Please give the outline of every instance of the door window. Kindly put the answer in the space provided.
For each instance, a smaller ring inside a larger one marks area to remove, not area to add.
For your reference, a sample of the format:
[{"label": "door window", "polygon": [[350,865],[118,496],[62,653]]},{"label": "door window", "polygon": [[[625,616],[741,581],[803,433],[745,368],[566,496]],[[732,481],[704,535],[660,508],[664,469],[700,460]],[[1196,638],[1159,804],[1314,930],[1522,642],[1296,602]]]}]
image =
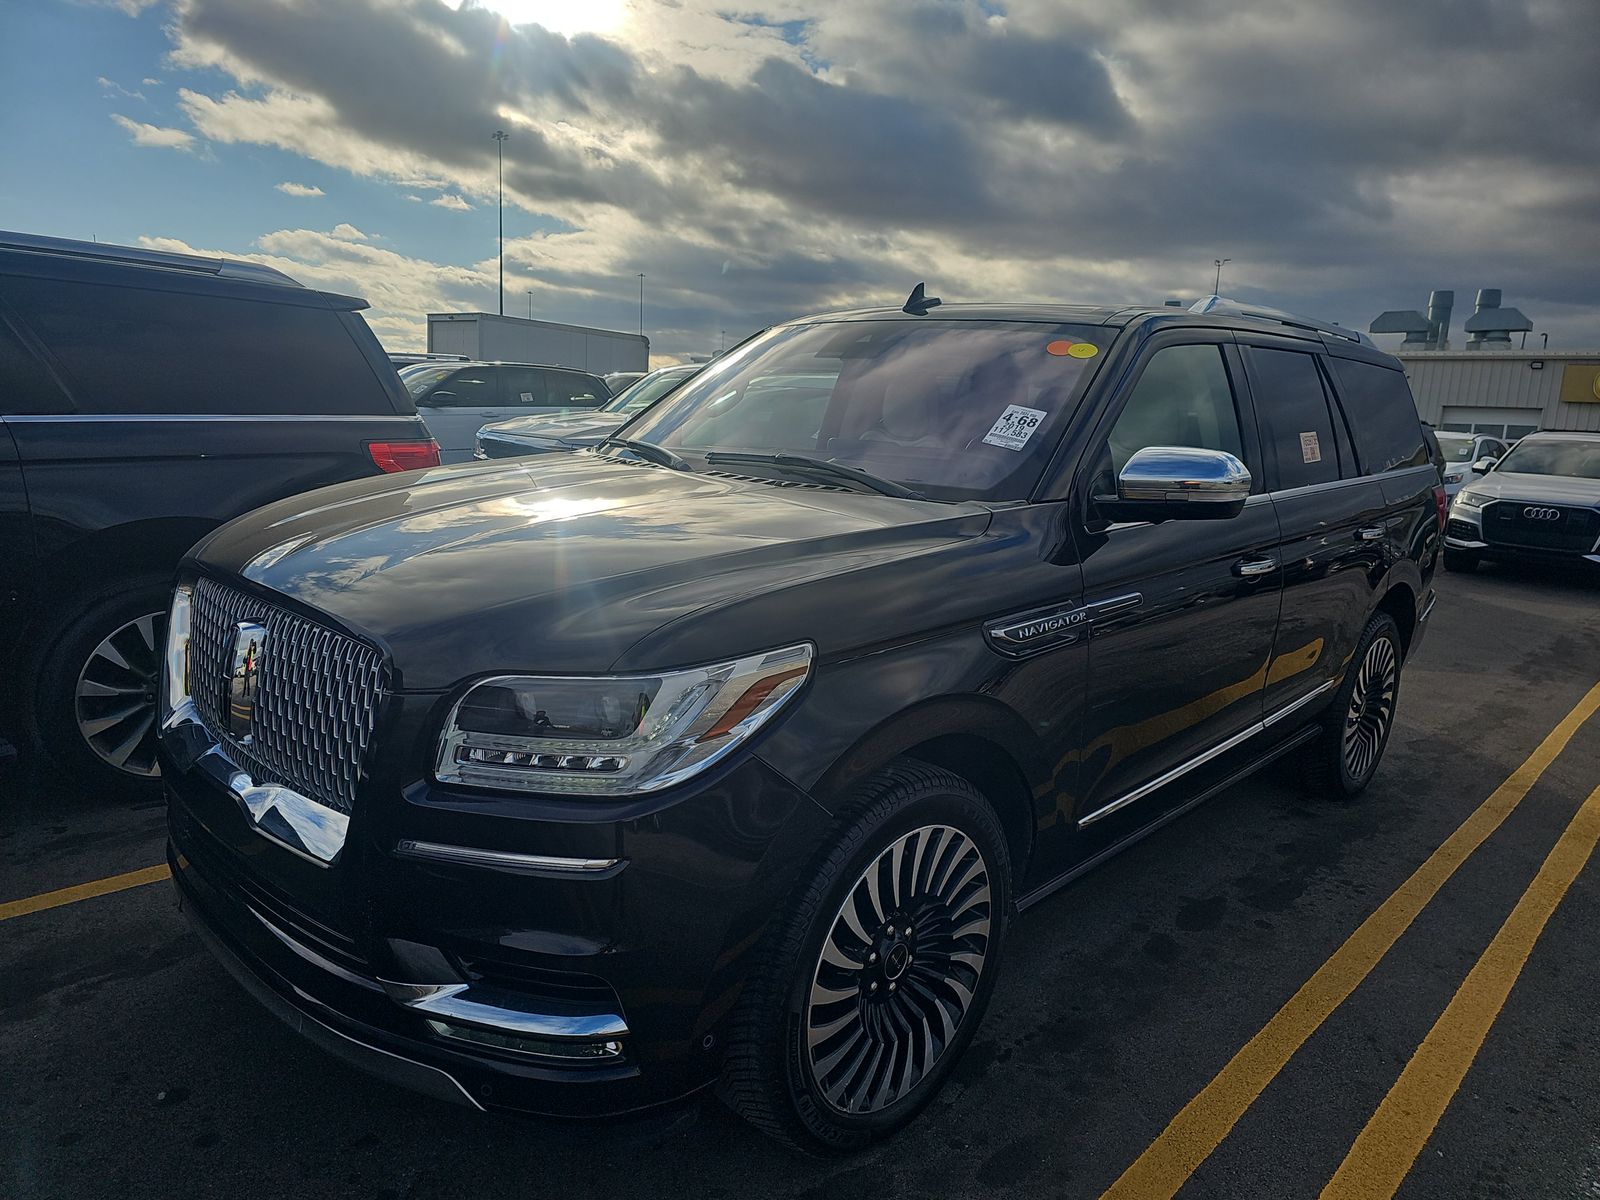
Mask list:
[{"label": "door window", "polygon": [[536,368],[507,366],[502,366],[499,370],[503,391],[502,404],[507,407],[540,407],[548,404],[545,372]]},{"label": "door window", "polygon": [[9,415],[66,413],[71,411],[71,405],[45,367],[13,334],[0,317],[0,413]]},{"label": "door window", "polygon": [[609,398],[609,392],[603,382],[596,377],[577,372],[544,371],[548,398],[546,402],[550,406],[571,407],[596,407]]},{"label": "door window", "polygon": [[4,291],[26,326],[52,354],[82,412],[106,414],[350,414],[394,412],[390,395],[338,313],[318,305],[272,302],[212,294],[93,284],[67,280],[15,277],[4,280]]},{"label": "door window", "polygon": [[1283,490],[1335,481],[1340,478],[1339,440],[1314,354],[1253,347],[1249,349],[1256,388],[1255,400],[1267,459],[1276,465],[1276,489]]},{"label": "door window", "polygon": [[1158,350],[1147,362],[1108,438],[1112,473],[1119,474],[1131,456],[1140,449],[1153,446],[1192,447],[1224,451],[1245,460],[1237,410],[1220,346],[1212,344],[1171,346]]},{"label": "door window", "polygon": [[[1428,464],[1429,456],[1410,389],[1402,372],[1376,364],[1336,357],[1328,361],[1339,390],[1339,399],[1356,439],[1363,472],[1373,474]],[[1451,420],[1441,424],[1441,429],[1468,431],[1468,427]]]},{"label": "door window", "polygon": [[457,370],[443,381],[426,397],[418,401],[419,407],[492,408],[499,406],[498,387],[494,367],[472,367]]}]

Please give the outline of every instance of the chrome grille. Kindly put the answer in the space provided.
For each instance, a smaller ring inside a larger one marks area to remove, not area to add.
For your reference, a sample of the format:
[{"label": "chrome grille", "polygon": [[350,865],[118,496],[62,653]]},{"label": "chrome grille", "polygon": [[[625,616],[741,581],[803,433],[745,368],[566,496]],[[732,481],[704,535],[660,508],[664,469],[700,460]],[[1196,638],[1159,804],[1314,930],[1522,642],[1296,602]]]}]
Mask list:
[{"label": "chrome grille", "polygon": [[[1521,548],[1541,549],[1586,554],[1594,549],[1600,536],[1600,513],[1590,509],[1532,501],[1501,500],[1486,505],[1482,514],[1484,538],[1489,543]],[[1530,511],[1542,514],[1557,514],[1546,519],[1537,519],[1528,515]]]},{"label": "chrome grille", "polygon": [[[195,705],[206,725],[232,759],[259,782],[279,783],[343,813],[353,811],[361,764],[374,728],[383,684],[383,663],[378,652],[358,641],[269,602],[210,579],[200,579],[195,586],[191,622],[190,682]],[[267,630],[260,656],[250,742],[244,745],[229,732],[227,682],[233,663],[235,626],[242,621],[258,623]]]}]

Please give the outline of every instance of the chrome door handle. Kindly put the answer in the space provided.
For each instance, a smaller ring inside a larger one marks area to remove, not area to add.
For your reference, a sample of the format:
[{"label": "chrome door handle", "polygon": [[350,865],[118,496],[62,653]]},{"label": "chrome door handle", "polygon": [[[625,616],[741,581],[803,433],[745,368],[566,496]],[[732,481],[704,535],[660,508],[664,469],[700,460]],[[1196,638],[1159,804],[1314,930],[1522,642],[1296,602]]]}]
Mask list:
[{"label": "chrome door handle", "polygon": [[1384,538],[1386,530],[1381,526],[1368,526],[1357,529],[1357,539],[1364,541],[1378,541]]},{"label": "chrome door handle", "polygon": [[1236,576],[1248,578],[1262,576],[1270,573],[1278,568],[1278,561],[1271,557],[1243,559],[1234,563],[1232,570]]}]

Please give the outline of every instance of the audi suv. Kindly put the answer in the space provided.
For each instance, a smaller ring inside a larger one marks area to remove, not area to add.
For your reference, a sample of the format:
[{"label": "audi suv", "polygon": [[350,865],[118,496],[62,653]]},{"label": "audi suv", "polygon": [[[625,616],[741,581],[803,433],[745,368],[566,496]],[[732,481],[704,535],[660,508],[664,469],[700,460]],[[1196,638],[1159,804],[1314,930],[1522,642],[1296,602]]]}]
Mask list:
[{"label": "audi suv", "polygon": [[1525,436],[1483,476],[1460,490],[1451,506],[1445,540],[1444,565],[1451,571],[1472,572],[1482,560],[1541,561],[1583,560],[1600,564],[1600,433],[1542,432]]}]

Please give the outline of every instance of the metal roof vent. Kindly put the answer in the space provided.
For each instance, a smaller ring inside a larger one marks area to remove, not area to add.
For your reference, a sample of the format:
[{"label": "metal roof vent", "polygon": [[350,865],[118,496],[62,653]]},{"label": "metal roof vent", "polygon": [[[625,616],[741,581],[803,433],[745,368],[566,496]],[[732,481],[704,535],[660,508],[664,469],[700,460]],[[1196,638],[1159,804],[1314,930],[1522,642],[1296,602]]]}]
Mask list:
[{"label": "metal roof vent", "polygon": [[1463,325],[1469,336],[1467,346],[1474,350],[1510,348],[1510,333],[1532,331],[1532,322],[1518,309],[1501,307],[1502,291],[1497,288],[1485,288],[1478,291],[1473,315]]}]

